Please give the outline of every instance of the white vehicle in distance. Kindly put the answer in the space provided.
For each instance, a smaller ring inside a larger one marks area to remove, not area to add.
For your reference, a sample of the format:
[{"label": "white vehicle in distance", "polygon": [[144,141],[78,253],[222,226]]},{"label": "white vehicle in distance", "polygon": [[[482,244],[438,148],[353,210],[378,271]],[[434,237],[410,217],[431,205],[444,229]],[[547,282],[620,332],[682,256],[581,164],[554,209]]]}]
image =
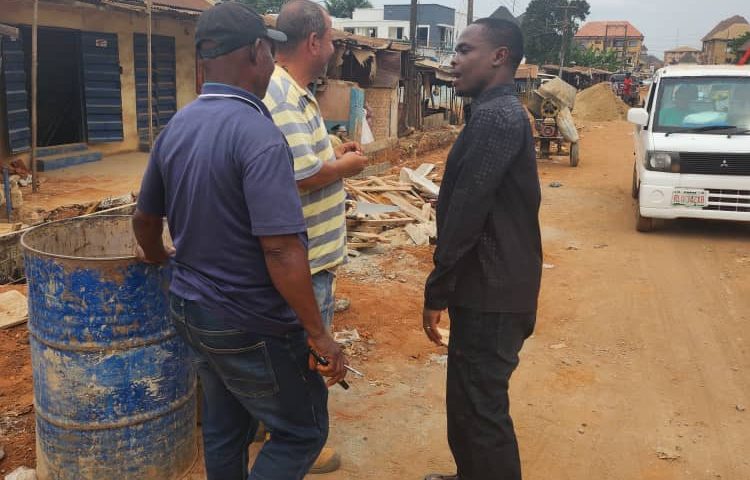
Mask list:
[{"label": "white vehicle in distance", "polygon": [[636,229],[642,232],[651,231],[658,219],[694,218],[750,222],[750,67],[728,66],[671,66],[658,70],[651,85],[645,107],[629,109],[628,121],[635,124],[635,164],[633,176],[632,194],[636,201]]}]

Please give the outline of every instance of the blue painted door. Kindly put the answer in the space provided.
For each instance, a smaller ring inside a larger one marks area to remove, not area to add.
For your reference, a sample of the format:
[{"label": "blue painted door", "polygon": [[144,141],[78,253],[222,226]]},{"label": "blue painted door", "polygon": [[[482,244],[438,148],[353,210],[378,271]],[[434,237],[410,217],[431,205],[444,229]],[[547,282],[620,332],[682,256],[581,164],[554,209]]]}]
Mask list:
[{"label": "blue painted door", "polygon": [[[152,39],[152,97],[153,109],[151,121],[156,135],[164,128],[177,111],[176,92],[176,74],[175,41],[173,37],[154,35]],[[145,34],[135,34],[134,38],[136,98],[139,137],[142,145],[148,145],[148,100],[147,67],[148,63],[147,54],[147,43]]]},{"label": "blue painted door", "polygon": [[83,61],[83,72],[86,124],[89,143],[116,142],[123,141],[122,103],[118,40],[116,34],[91,32],[83,32],[81,38]]},{"label": "blue painted door", "polygon": [[27,88],[27,82],[24,53],[21,36],[17,39],[4,38],[0,39],[2,47],[2,71],[5,88],[5,101],[8,139],[10,153],[14,154],[30,150],[30,123],[29,96]]}]

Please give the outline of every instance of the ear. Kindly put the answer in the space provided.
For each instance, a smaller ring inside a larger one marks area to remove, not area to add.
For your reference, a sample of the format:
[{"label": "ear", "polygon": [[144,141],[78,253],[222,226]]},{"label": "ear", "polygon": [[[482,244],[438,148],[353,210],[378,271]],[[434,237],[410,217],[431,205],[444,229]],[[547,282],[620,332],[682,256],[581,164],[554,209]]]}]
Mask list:
[{"label": "ear", "polygon": [[493,68],[498,68],[504,65],[509,64],[510,60],[510,50],[506,47],[500,47],[495,49],[492,55],[492,59],[491,63]]},{"label": "ear", "polygon": [[314,55],[317,54],[320,48],[320,39],[317,32],[311,32],[308,36],[306,44],[308,51]]}]

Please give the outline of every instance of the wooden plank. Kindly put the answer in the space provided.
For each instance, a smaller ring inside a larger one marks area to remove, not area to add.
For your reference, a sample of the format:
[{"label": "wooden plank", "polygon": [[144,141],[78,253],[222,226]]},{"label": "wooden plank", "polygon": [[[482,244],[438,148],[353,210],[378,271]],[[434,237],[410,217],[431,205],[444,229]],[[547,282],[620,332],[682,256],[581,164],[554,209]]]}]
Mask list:
[{"label": "wooden plank", "polygon": [[351,237],[367,241],[375,241],[383,243],[390,243],[390,241],[382,237],[378,234],[371,233],[358,231],[350,231],[346,233]]},{"label": "wooden plank", "polygon": [[402,211],[407,215],[421,222],[430,220],[424,217],[421,210],[410,203],[403,198],[393,193],[386,193],[383,195],[395,205],[401,208]]},{"label": "wooden plank", "polygon": [[425,177],[431,173],[434,169],[435,168],[435,164],[425,163],[419,166],[415,171],[415,172],[418,176]]},{"label": "wooden plank", "polygon": [[373,226],[401,226],[416,222],[415,219],[411,218],[390,218],[392,219],[372,220],[368,219],[359,221],[360,225]]},{"label": "wooden plank", "polygon": [[377,242],[372,241],[374,242],[347,242],[347,248],[349,249],[353,249],[358,250],[356,249],[372,248],[376,246]]},{"label": "wooden plank", "polygon": [[367,186],[357,187],[358,190],[362,192],[388,192],[395,191],[406,192],[410,192],[414,188],[410,185],[403,184],[405,185],[395,186],[388,185],[382,186]]},{"label": "wooden plank", "polygon": [[405,226],[404,230],[416,245],[420,246],[429,244],[429,237],[422,228],[420,224],[411,224]]},{"label": "wooden plank", "polygon": [[25,295],[15,290],[10,290],[0,294],[0,329],[8,328],[26,322],[28,318],[28,314],[27,299]]}]

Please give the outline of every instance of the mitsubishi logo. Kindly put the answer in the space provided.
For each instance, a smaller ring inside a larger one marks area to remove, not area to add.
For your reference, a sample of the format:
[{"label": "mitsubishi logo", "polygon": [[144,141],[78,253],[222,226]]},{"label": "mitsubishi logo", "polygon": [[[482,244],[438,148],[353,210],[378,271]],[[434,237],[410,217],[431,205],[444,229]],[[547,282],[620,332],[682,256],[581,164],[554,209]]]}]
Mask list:
[{"label": "mitsubishi logo", "polygon": [[721,168],[728,168],[729,166],[729,164],[726,159],[723,159],[722,163],[720,165]]}]

